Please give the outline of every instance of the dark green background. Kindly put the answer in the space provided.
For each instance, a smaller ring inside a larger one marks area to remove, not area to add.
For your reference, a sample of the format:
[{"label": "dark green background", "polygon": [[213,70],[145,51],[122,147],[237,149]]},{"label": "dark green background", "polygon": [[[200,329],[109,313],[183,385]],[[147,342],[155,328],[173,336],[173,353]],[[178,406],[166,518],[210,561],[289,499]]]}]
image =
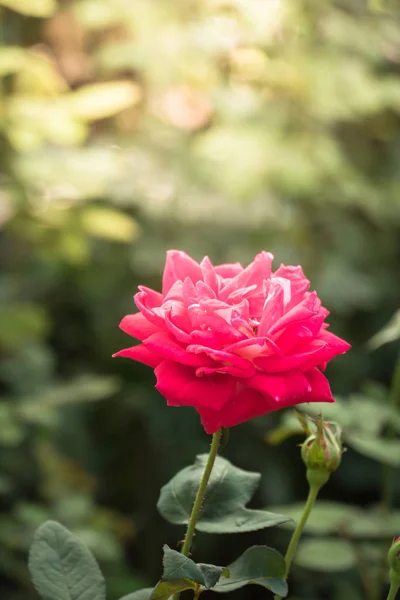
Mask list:
[{"label": "dark green background", "polygon": [[[335,394],[361,393],[368,380],[389,386],[399,346],[396,341],[371,353],[366,343],[398,310],[400,297],[400,20],[397,6],[390,2],[296,0],[278,3],[273,1],[164,1],[76,0],[38,10],[36,2],[24,0],[24,14],[1,6],[2,42],[0,49],[0,386],[0,589],[5,600],[27,600],[35,597],[26,571],[26,554],[34,529],[47,518],[57,519],[82,537],[98,558],[106,575],[110,600],[115,600],[139,587],[154,584],[160,575],[162,543],[175,547],[185,532],[162,521],[155,507],[161,485],[208,447],[209,441],[192,409],[169,409],[155,390],[152,370],[124,359],[112,360],[110,355],[131,342],[117,327],[121,317],[135,310],[132,297],[140,283],[159,290],[166,249],[179,248],[200,259],[207,254],[214,263],[240,261],[246,265],[261,248],[273,252],[278,263],[301,264],[330,313],[331,330],[353,344],[352,352],[335,360],[326,370]],[[263,439],[281,418],[274,414],[234,428],[224,455],[238,466],[264,475],[254,506],[280,505],[304,499],[307,489],[296,437],[272,448]],[[321,497],[363,505],[379,503],[382,475],[379,463],[348,450],[340,468],[323,491]],[[294,568],[291,598],[358,600],[363,597],[356,572],[321,574]],[[251,544],[266,543],[284,550],[289,533],[275,529],[235,537],[196,535],[194,549],[196,560],[226,565]],[[102,87],[92,87],[84,109],[74,94],[89,84],[128,82],[128,99],[116,86],[104,100]],[[232,598],[263,598],[266,592],[255,587],[231,594]]]}]

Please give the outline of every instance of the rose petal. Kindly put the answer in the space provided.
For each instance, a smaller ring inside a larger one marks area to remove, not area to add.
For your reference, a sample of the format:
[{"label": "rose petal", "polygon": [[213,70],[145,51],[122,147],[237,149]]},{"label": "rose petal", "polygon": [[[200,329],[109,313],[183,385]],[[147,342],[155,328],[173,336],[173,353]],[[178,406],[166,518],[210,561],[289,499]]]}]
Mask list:
[{"label": "rose petal", "polygon": [[223,318],[230,326],[231,323],[232,315],[234,308],[226,303],[221,301],[217,299],[209,299],[205,300],[200,300],[199,305],[202,311],[208,315],[213,314]]},{"label": "rose petal", "polygon": [[208,256],[207,256],[201,261],[200,266],[204,282],[216,293],[218,293],[219,287],[219,280],[214,268]]},{"label": "rose petal", "polygon": [[351,345],[344,340],[330,332],[325,330],[321,328],[317,338],[319,340],[321,340],[327,344],[330,349],[334,352],[328,360],[333,357],[344,353],[351,349]]},{"label": "rose petal", "polygon": [[307,396],[305,402],[334,402],[331,391],[329,383],[326,377],[316,368],[304,373],[311,386],[311,392]]},{"label": "rose petal", "polygon": [[264,304],[261,318],[258,330],[258,334],[262,337],[267,335],[271,330],[275,323],[279,322],[284,312],[284,291],[281,285],[277,282],[271,281],[268,287],[268,294]]},{"label": "rose petal", "polygon": [[196,290],[198,294],[198,297],[200,302],[204,300],[214,299],[216,298],[216,294],[210,286],[206,283],[202,281],[198,281],[196,284]]},{"label": "rose petal", "polygon": [[186,308],[193,305],[198,303],[199,298],[199,294],[195,286],[190,278],[186,277],[183,283],[183,301]]},{"label": "rose petal", "polygon": [[222,349],[225,344],[225,337],[216,331],[210,330],[194,330],[191,334],[191,344],[198,345],[206,346],[210,348],[217,349]]},{"label": "rose petal", "polygon": [[224,373],[236,377],[241,378],[252,377],[256,372],[254,365],[247,361],[247,369],[240,368],[236,366],[232,365],[228,365],[213,367],[200,367],[196,369],[196,376],[200,377],[204,375],[209,375],[215,373]]},{"label": "rose petal", "polygon": [[142,341],[151,335],[160,330],[154,324],[149,322],[140,311],[139,313],[127,315],[121,320],[119,327],[123,331],[129,335]]},{"label": "rose petal", "polygon": [[[321,306],[321,302],[315,292],[311,292],[304,300],[287,312],[273,324],[269,330],[269,334],[272,335],[277,333],[293,323],[303,322],[307,322],[311,317],[319,314],[319,310]],[[322,321],[325,320],[323,316]]]},{"label": "rose petal", "polygon": [[236,304],[240,302],[248,296],[258,288],[259,287],[255,284],[249,286],[237,289],[231,292],[227,299],[227,303],[232,303]]},{"label": "rose petal", "polygon": [[194,283],[203,278],[199,264],[184,252],[176,250],[171,250],[167,252],[166,261],[163,276],[162,287],[162,294],[166,295],[169,290],[175,282],[179,280],[184,281],[187,277]]},{"label": "rose petal", "polygon": [[205,408],[195,407],[200,417],[201,423],[206,433],[211,435],[218,431],[222,427],[221,420],[221,413],[218,411],[216,411]]},{"label": "rose petal", "polygon": [[304,299],[304,297],[310,286],[310,281],[305,277],[301,267],[299,266],[288,266],[281,264],[277,271],[273,274],[272,279],[278,277],[286,279],[290,281],[290,300],[286,306],[286,310],[289,310]]},{"label": "rose petal", "polygon": [[216,411],[220,411],[230,398],[235,388],[236,380],[226,375],[221,374],[217,374],[206,377],[196,377],[194,369],[184,365],[168,361],[163,361],[155,370],[157,380],[156,389],[166,398],[169,405],[178,406],[191,406],[207,408],[211,408]]},{"label": "rose petal", "polygon": [[142,285],[138,286],[139,291],[145,295],[146,301],[146,306],[149,308],[153,308],[161,306],[163,301],[163,297],[161,293]]},{"label": "rose petal", "polygon": [[243,266],[239,262],[235,263],[231,263],[223,264],[215,266],[215,270],[218,275],[225,279],[232,278],[239,274],[239,273],[243,271]]},{"label": "rose petal", "polygon": [[283,354],[291,353],[294,354],[297,350],[301,351],[305,344],[309,343],[319,332],[323,318],[324,318],[323,314],[310,316],[307,320],[293,323],[289,325],[273,338]]},{"label": "rose petal", "polygon": [[189,345],[192,340],[188,332],[191,328],[191,324],[185,308],[183,304],[179,302],[173,302],[165,312],[165,324],[170,333],[179,341]]},{"label": "rose petal", "polygon": [[160,363],[162,359],[153,353],[142,344],[132,347],[124,349],[112,355],[112,357],[122,357],[129,358],[136,361],[144,364],[153,368],[157,367]]},{"label": "rose petal", "polygon": [[256,256],[253,262],[249,264],[246,268],[227,283],[220,291],[220,297],[222,300],[226,300],[232,292],[238,289],[250,286],[254,284],[262,286],[264,280],[269,279],[271,272],[271,266],[273,258],[273,254],[263,251]]},{"label": "rose petal", "polygon": [[144,341],[145,346],[154,353],[164,359],[181,363],[185,365],[194,366],[207,366],[209,362],[206,357],[201,357],[189,352],[166,332],[161,332],[152,335]]},{"label": "rose petal", "polygon": [[267,337],[261,337],[258,336],[239,341],[224,348],[225,352],[230,352],[238,355],[246,359],[251,360],[261,355],[280,355],[280,349],[274,342]]},{"label": "rose petal", "polygon": [[308,371],[319,364],[332,354],[332,351],[324,341],[320,340],[312,340],[300,351],[290,355],[280,356],[273,355],[256,357],[254,362],[258,368],[268,373],[281,372],[297,369],[304,371]]},{"label": "rose petal", "polygon": [[195,355],[204,354],[208,357],[217,362],[221,362],[223,364],[220,366],[234,366],[246,373],[253,371],[253,367],[249,361],[229,352],[214,349],[199,345],[189,345],[186,349],[188,353],[192,353]]},{"label": "rose petal", "polygon": [[222,427],[227,428],[232,427],[252,419],[268,413],[276,409],[271,400],[255,390],[245,387],[241,387],[232,396],[229,402],[221,413],[205,408],[198,409],[203,427],[207,433],[212,434]]},{"label": "rose petal", "polygon": [[297,370],[293,370],[284,375],[276,374],[271,375],[261,374],[257,374],[253,377],[246,380],[247,384],[251,388],[255,389],[265,395],[269,396],[280,406],[291,404],[295,404],[297,400],[303,398],[312,391],[312,386],[308,379],[304,374]]},{"label": "rose petal", "polygon": [[[136,305],[140,312],[145,316],[147,320],[160,329],[164,329],[164,321],[163,317],[159,313],[159,306],[155,306],[153,305],[155,298],[153,294],[152,296],[149,292],[154,292],[155,295],[157,293],[152,290],[147,290],[146,288],[142,288],[142,290],[136,294],[135,293],[134,300]],[[160,294],[160,302],[163,300]]]},{"label": "rose petal", "polygon": [[214,312],[209,312],[199,305],[192,305],[188,307],[188,313],[194,330],[206,330],[208,329],[223,337],[225,344],[229,344],[244,338],[246,337],[244,333],[238,330],[231,325],[222,317]]},{"label": "rose petal", "polygon": [[183,301],[183,282],[179,280],[179,281],[174,282],[173,284],[165,295],[163,299],[163,307],[167,303],[171,301],[173,302],[176,301]]}]

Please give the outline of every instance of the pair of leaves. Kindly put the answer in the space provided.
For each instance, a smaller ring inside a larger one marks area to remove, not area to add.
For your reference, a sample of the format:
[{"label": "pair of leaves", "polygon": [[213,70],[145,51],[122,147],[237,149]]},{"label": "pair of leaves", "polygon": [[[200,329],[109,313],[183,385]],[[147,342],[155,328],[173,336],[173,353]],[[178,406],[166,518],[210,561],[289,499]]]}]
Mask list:
[{"label": "pair of leaves", "polygon": [[[122,600],[167,600],[175,593],[189,589],[198,590],[212,589],[221,593],[232,591],[251,583],[260,585],[281,596],[287,595],[287,585],[285,579],[285,560],[277,551],[265,546],[255,546],[250,548],[227,568],[201,563],[197,564],[189,558],[164,545],[163,576],[155,588],[147,588],[125,596]],[[29,557],[29,568],[34,585],[43,600],[106,600],[105,583],[96,561],[91,553],[78,539],[59,523],[49,521],[40,527],[35,535]]]},{"label": "pair of leaves", "polygon": [[283,557],[276,551],[265,546],[255,546],[245,551],[239,558],[226,568],[195,563],[190,559],[164,545],[164,571],[163,578],[154,589],[148,588],[135,592],[126,596],[120,600],[167,600],[174,593],[190,589],[194,590],[200,585],[202,589],[210,589],[219,593],[227,593],[243,587],[249,584],[257,584],[283,597],[287,595],[287,584],[285,580],[285,562]]},{"label": "pair of leaves", "polygon": [[163,567],[164,565],[163,581],[171,581],[183,578],[189,579],[203,586],[207,589],[214,587],[222,575],[226,577],[230,575],[226,568],[202,563],[197,564],[191,559],[178,552],[171,549],[165,544],[164,548]]},{"label": "pair of leaves", "polygon": [[[261,477],[260,473],[248,472],[232,465],[227,459],[217,456],[206,492],[203,507],[196,524],[196,530],[211,533],[235,533],[252,531],[281,524],[289,520],[289,517],[264,510],[249,509],[245,507],[255,492]],[[184,525],[188,523],[199,484],[209,455],[203,454],[197,456],[194,464],[181,470],[162,488],[157,505],[160,514],[171,523],[179,525]]]},{"label": "pair of leaves", "polygon": [[[208,564],[196,563],[191,559],[165,545],[163,549],[164,553],[163,560],[163,576],[161,580],[154,589],[141,590],[125,597],[121,600],[137,600],[137,597],[143,597],[143,600],[167,600],[175,593],[190,589],[194,591],[199,588],[210,589],[216,585],[221,576],[227,577],[230,573],[226,568]],[[146,591],[146,595],[142,593]]]}]

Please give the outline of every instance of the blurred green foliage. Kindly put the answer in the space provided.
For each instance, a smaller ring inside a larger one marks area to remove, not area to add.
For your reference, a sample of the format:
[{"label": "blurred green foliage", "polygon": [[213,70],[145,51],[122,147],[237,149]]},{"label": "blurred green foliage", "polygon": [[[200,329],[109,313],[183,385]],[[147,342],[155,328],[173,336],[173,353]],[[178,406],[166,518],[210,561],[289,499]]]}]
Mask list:
[{"label": "blurred green foliage", "polygon": [[[262,247],[274,252],[278,261],[301,265],[331,313],[332,328],[353,344],[352,352],[328,367],[332,388],[343,397],[337,408],[346,421],[349,452],[322,496],[367,507],[380,500],[382,454],[378,434],[395,447],[392,464],[398,466],[397,441],[388,432],[388,388],[400,344],[390,328],[371,344],[395,340],[373,352],[366,343],[397,312],[400,302],[400,10],[396,1],[338,0],[135,0],[0,0],[1,39],[0,60],[0,584],[5,600],[23,600],[36,597],[27,578],[26,553],[35,527],[47,518],[58,519],[81,536],[99,559],[107,580],[110,600],[158,580],[162,543],[176,544],[180,531],[163,523],[155,508],[160,486],[209,445],[193,411],[168,409],[153,388],[152,370],[127,361],[111,362],[110,354],[129,343],[116,327],[121,316],[135,310],[131,298],[139,282],[158,288],[166,248],[177,247],[200,258],[207,253],[214,262],[250,260]],[[258,506],[298,502],[304,498],[306,487],[298,449],[291,439],[274,448],[264,443],[265,432],[276,427],[281,415],[273,415],[233,429],[225,454],[237,465],[263,474]],[[337,546],[330,551],[341,560],[344,576],[311,576],[312,557],[322,553],[321,542],[301,552],[292,580],[293,598],[357,600],[363,596],[353,565],[354,554]],[[222,565],[234,559],[250,542],[284,546],[287,540],[278,529],[230,541],[197,535],[196,558]],[[368,544],[369,552],[376,557],[376,544]],[[245,597],[262,597],[253,588]],[[393,494],[398,507],[399,483]]]}]

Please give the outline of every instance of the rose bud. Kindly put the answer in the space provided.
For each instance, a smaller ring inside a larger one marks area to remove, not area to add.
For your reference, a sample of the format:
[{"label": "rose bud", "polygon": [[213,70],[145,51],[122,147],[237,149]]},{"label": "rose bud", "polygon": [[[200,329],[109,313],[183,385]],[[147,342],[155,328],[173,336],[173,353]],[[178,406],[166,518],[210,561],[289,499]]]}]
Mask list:
[{"label": "rose bud", "polygon": [[322,478],[317,476],[317,480],[321,480],[321,486],[328,480],[331,473],[337,470],[340,464],[343,451],[341,440],[341,428],[335,423],[328,423],[319,418],[316,422],[316,432],[310,435],[302,445],[301,456],[307,468],[307,478],[311,484],[310,477],[314,480],[317,473],[322,474]]},{"label": "rose bud", "polygon": [[393,575],[397,575],[397,582],[400,583],[400,536],[394,540],[388,554],[388,560],[391,570],[391,579],[393,570]]},{"label": "rose bud", "polygon": [[389,593],[387,597],[388,600],[394,600],[400,587],[400,536],[394,540],[388,553],[388,560],[390,568],[389,574],[390,584],[390,588]]}]

